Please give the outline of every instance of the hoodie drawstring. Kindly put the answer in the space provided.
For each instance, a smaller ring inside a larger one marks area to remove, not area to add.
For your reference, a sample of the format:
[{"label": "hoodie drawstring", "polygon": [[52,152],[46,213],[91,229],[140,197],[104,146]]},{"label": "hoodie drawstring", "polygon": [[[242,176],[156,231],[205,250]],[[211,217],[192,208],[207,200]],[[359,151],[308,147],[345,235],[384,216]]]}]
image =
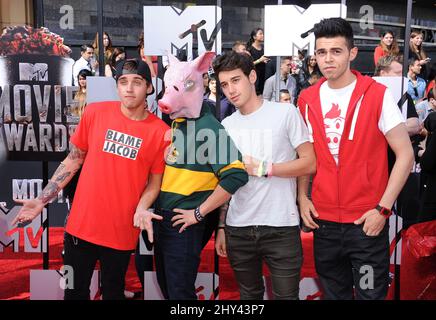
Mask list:
[{"label": "hoodie drawstring", "polygon": [[360,107],[364,96],[363,94],[357,103],[355,111],[353,117],[350,131],[348,139],[351,141],[353,140],[354,136],[355,128],[357,121],[358,116],[360,109]]},{"label": "hoodie drawstring", "polygon": [[313,129],[311,124],[309,120],[308,113],[308,104],[306,104],[305,112],[305,116],[306,122],[308,128],[309,134],[309,140],[312,144],[314,142],[313,133]]}]

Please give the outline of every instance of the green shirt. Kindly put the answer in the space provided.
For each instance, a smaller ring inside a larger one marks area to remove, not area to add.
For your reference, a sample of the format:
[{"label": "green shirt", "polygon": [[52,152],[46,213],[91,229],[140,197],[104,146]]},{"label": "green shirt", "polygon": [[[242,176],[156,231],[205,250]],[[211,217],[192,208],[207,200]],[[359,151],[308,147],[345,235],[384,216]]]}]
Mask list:
[{"label": "green shirt", "polygon": [[248,182],[248,176],[244,168],[241,155],[223,127],[210,112],[208,106],[203,103],[200,117],[195,119],[178,118],[172,122],[172,142],[165,160],[166,164],[161,190],[158,203],[160,208],[170,210],[175,208],[188,209],[193,209],[201,205],[212,193],[218,184],[228,192],[232,194],[239,188]]}]

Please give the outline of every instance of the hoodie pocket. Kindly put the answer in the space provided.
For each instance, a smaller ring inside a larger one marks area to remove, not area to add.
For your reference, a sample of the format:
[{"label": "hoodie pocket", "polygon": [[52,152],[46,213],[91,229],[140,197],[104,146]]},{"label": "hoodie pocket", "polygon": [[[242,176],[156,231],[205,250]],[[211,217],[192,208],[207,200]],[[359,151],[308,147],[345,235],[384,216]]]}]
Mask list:
[{"label": "hoodie pocket", "polygon": [[356,164],[349,164],[341,166],[339,181],[340,203],[341,207],[359,207],[373,204],[374,193],[378,188],[370,183],[370,180],[368,176],[368,166],[366,162]]},{"label": "hoodie pocket", "polygon": [[317,172],[313,179],[312,190],[312,199],[316,202],[321,204],[325,204],[331,206],[338,206],[338,198],[337,175],[337,170],[336,166],[330,165],[321,165],[317,162]]}]

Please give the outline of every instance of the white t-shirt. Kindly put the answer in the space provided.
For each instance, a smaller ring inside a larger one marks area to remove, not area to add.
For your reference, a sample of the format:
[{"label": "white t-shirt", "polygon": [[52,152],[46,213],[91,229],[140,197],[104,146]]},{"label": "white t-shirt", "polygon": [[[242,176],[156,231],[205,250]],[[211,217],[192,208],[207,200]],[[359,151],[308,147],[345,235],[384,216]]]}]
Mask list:
[{"label": "white t-shirt", "polygon": [[[276,163],[283,163],[297,158],[296,148],[301,144],[309,141],[308,130],[298,110],[292,105],[264,100],[263,105],[253,113],[244,116],[238,110],[230,116],[224,119],[222,123],[242,155],[248,155],[260,160]],[[227,215],[226,224],[232,226],[239,227],[256,225],[279,226],[292,226],[299,225],[299,214],[296,205],[296,178],[264,177],[256,177],[250,176],[248,183],[239,189],[232,197]]]},{"label": "white t-shirt", "polygon": [[[352,83],[344,88],[336,89],[329,88],[327,81],[322,84],[320,88],[320,97],[322,112],[324,119],[324,125],[329,149],[335,160],[338,164],[339,148],[341,139],[344,128],[346,115],[351,96],[356,85],[356,80]],[[392,95],[392,94],[387,87],[384,95],[381,115],[378,124],[379,129],[385,136],[388,131],[405,121],[405,120]]]},{"label": "white t-shirt", "polygon": [[79,86],[78,79],[78,74],[79,74],[81,70],[85,69],[91,71],[92,71],[92,69],[90,63],[82,57],[76,61],[73,66],[73,82],[74,86]]}]

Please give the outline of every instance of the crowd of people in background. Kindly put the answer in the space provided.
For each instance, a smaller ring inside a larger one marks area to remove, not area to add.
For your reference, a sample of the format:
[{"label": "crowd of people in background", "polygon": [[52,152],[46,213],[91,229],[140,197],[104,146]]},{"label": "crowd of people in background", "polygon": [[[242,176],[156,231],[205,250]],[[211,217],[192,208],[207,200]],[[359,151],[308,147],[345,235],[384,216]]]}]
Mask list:
[{"label": "crowd of people in background", "polygon": [[[264,53],[264,32],[262,28],[254,28],[246,41],[240,40],[233,42],[232,51],[250,56],[255,66],[257,77],[255,86],[257,94],[263,96],[264,100],[275,101],[296,105],[299,96],[302,91],[316,84],[323,76],[317,63],[316,56],[300,49],[297,56],[280,57],[280,69],[276,72],[276,57],[267,57]],[[410,35],[409,48],[409,54],[407,58],[408,69],[406,75],[408,82],[407,90],[408,110],[403,112],[413,133],[416,148],[422,156],[426,143],[426,138],[430,133],[425,127],[424,123],[429,114],[436,110],[435,88],[436,68],[422,46],[423,36],[422,31],[412,31]],[[98,75],[98,55],[99,51],[98,32],[92,44],[84,44],[81,48],[81,55],[73,67],[73,82],[79,89],[75,96],[77,102],[76,113],[80,117],[86,104],[86,76]],[[375,76],[394,75],[401,76],[403,53],[398,43],[395,33],[391,30],[385,30],[381,35],[380,42],[374,51]],[[236,111],[236,107],[217,88],[217,81],[213,72],[203,73],[204,87],[204,98],[213,113],[221,121]],[[116,66],[118,62],[127,59],[126,52],[123,47],[115,47],[109,34],[105,31],[103,35],[104,57],[104,76],[116,78]],[[139,35],[137,50],[139,56],[149,67],[152,77],[157,77],[159,72],[158,60],[156,56],[150,56],[144,55],[144,38],[143,32]],[[413,127],[409,124],[415,117],[410,116],[412,108],[417,117]],[[161,70],[165,71],[169,61],[165,59]],[[187,54],[179,53],[178,58],[187,59]],[[275,88],[277,75],[279,79],[279,89]],[[221,109],[217,112],[216,105]],[[164,118],[169,125],[169,119]],[[279,97],[275,98],[278,91]]]},{"label": "crowd of people in background", "polygon": [[[417,30],[410,34],[409,57],[403,57],[403,53],[399,46],[394,32],[387,30],[381,36],[380,43],[374,51],[375,76],[403,76],[402,59],[408,59],[406,76],[408,80],[407,92],[398,103],[415,153],[414,168],[402,193],[400,193],[397,210],[405,220],[405,227],[417,222],[435,219],[436,205],[434,200],[430,195],[435,189],[435,159],[436,101],[436,69],[422,46],[423,34]],[[254,86],[256,95],[268,101],[288,104],[290,108],[295,107],[302,93],[307,89],[313,87],[323,78],[316,55],[301,51],[295,56],[280,57],[280,68],[276,71],[276,57],[266,57],[263,49],[264,35],[262,28],[256,28],[251,33],[247,42],[240,40],[233,42],[232,51],[249,58],[253,62],[256,74]],[[73,67],[73,82],[79,89],[75,96],[77,103],[77,113],[80,118],[86,105],[86,77],[98,74],[98,33],[93,44],[86,44],[81,47],[81,55]],[[221,91],[216,77],[212,68],[203,74],[204,100],[218,120],[222,121],[238,110]],[[104,54],[104,76],[117,79],[117,64],[127,59],[125,50],[121,47],[114,47],[110,35],[105,32],[103,36]],[[138,43],[138,57],[149,66],[151,77],[157,77],[162,69],[164,73],[169,61],[163,61],[163,67],[159,66],[157,57],[144,55],[144,37],[141,33]],[[169,119],[162,119],[169,124]]]}]

